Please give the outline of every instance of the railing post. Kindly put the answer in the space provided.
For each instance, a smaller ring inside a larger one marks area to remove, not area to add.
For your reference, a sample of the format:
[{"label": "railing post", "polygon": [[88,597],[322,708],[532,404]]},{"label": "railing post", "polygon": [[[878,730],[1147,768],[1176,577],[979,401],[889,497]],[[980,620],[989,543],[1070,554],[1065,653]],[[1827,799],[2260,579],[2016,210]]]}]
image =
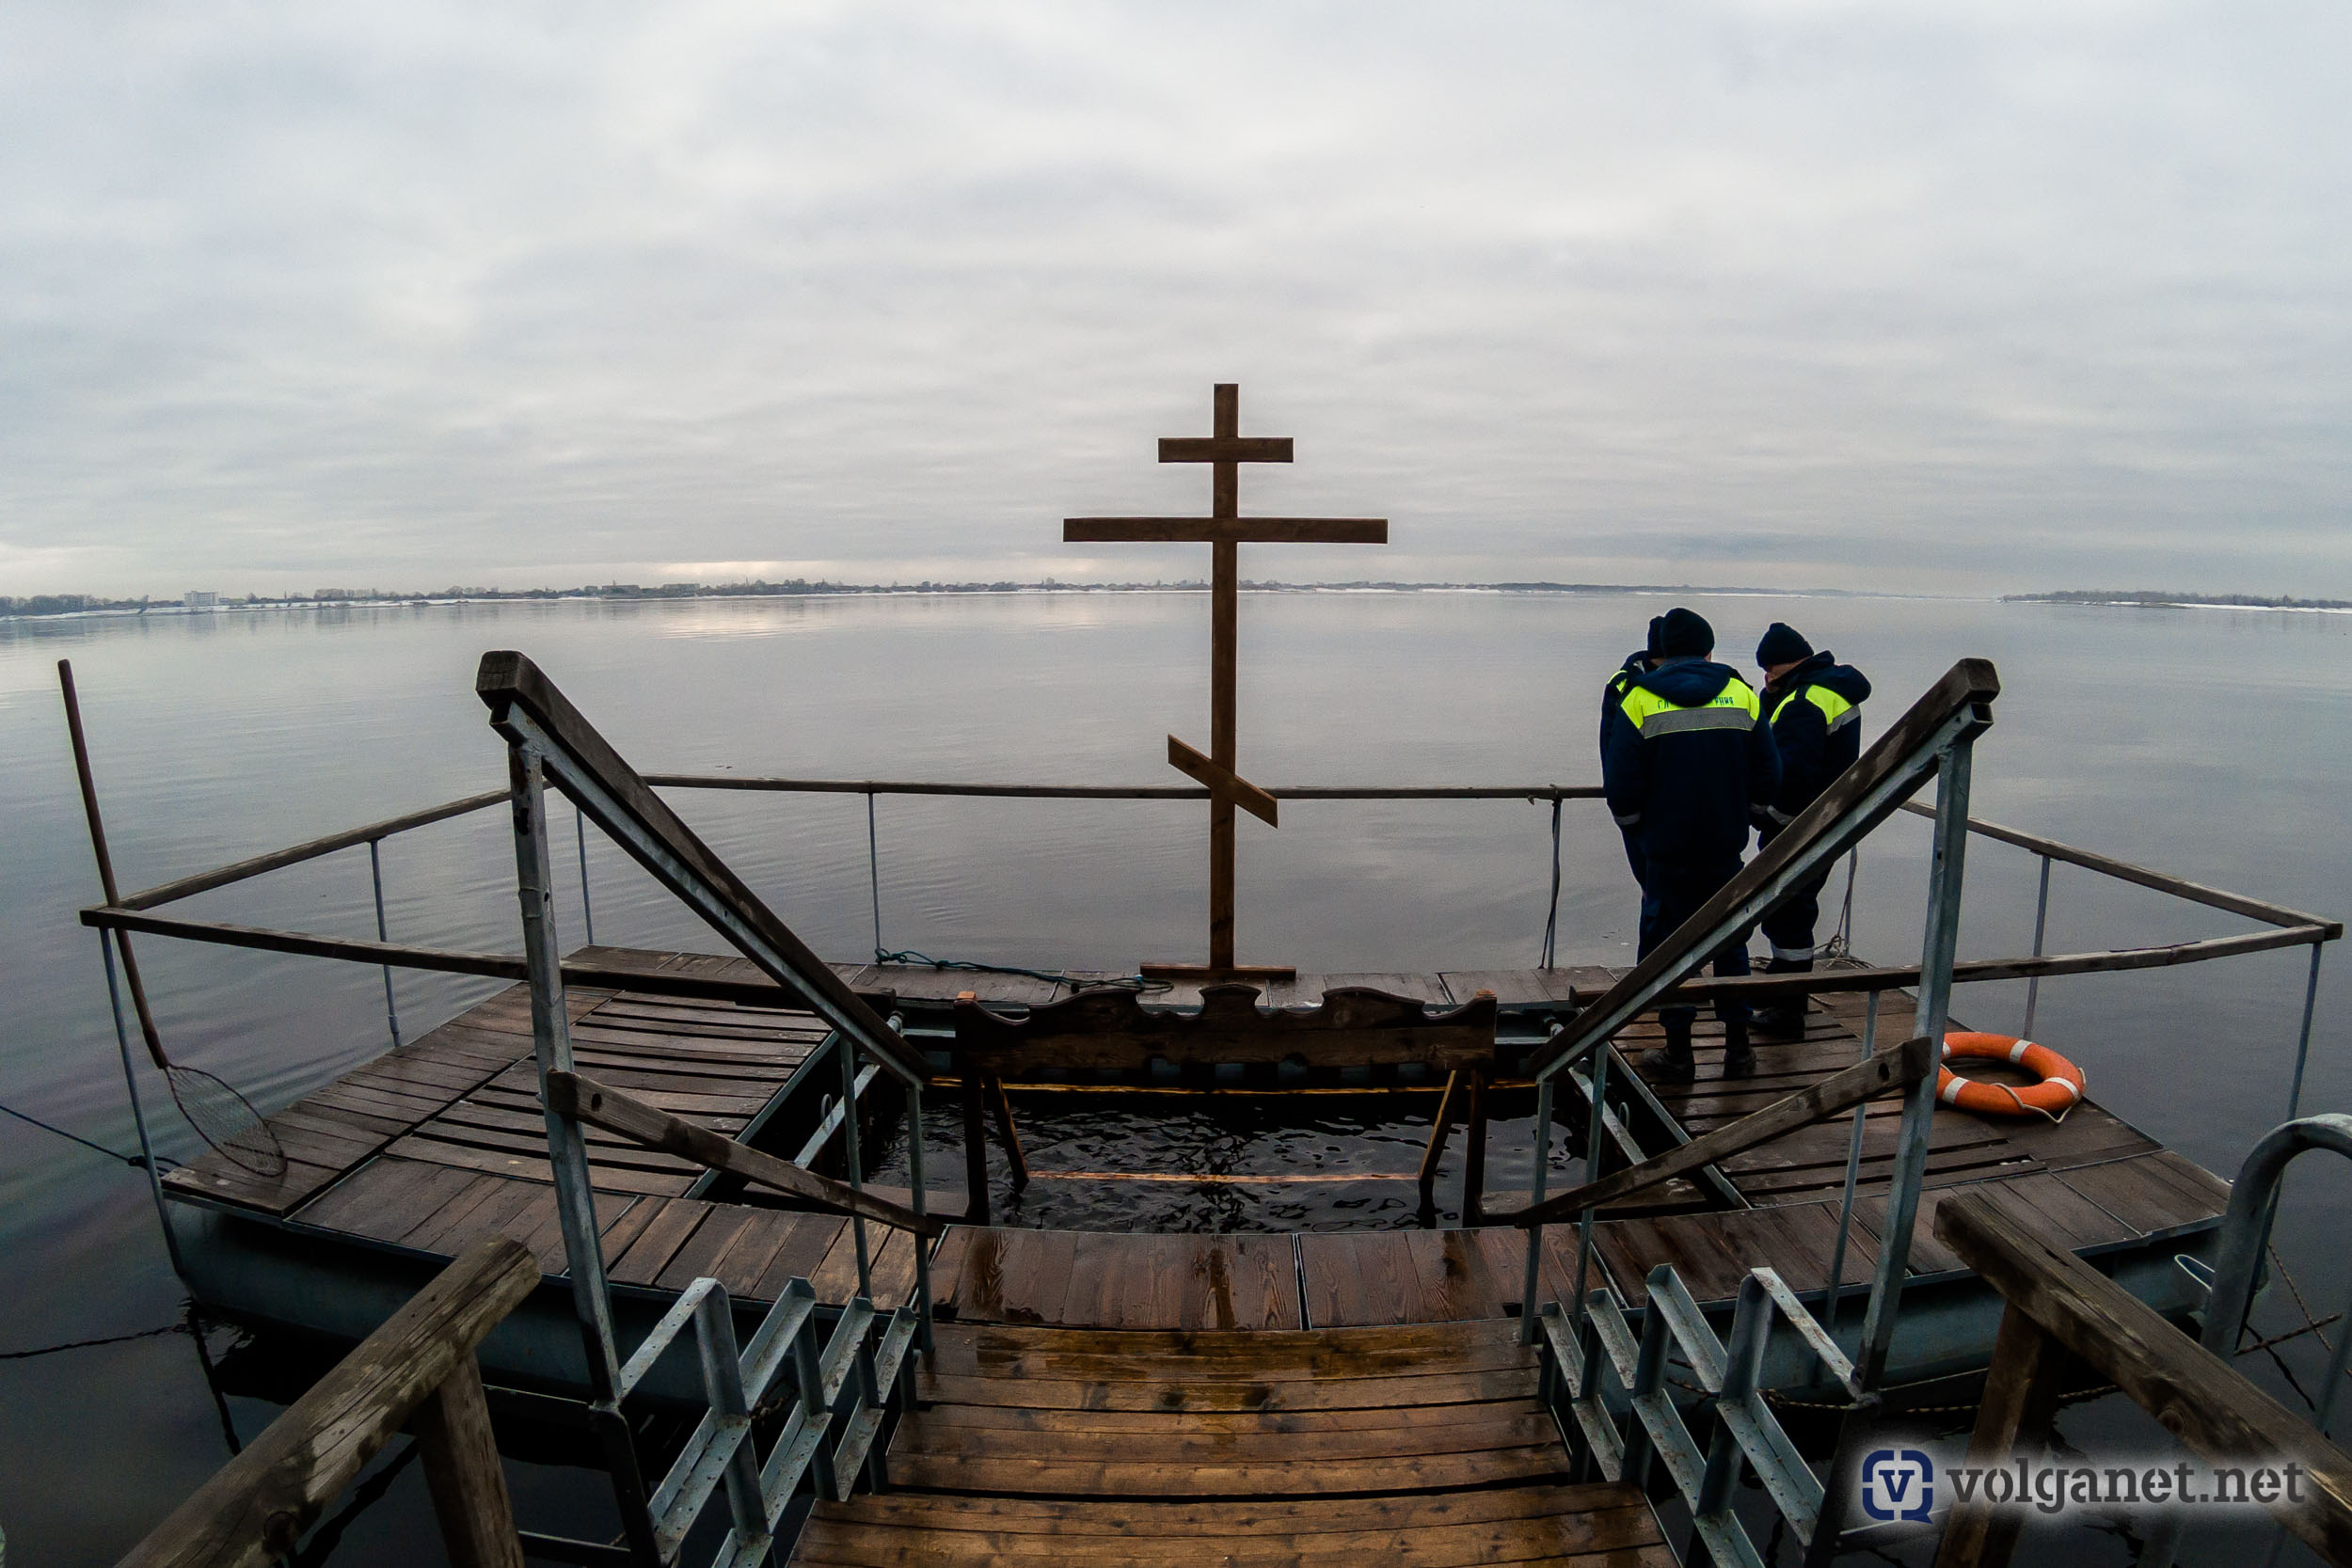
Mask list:
[{"label": "railing post", "polygon": [[[389,942],[385,898],[380,863],[380,840],[372,839],[368,841],[375,917],[379,942]],[[392,1046],[397,1051],[403,1044],[395,1007],[392,968],[388,962],[382,970],[388,1024]]]},{"label": "railing post", "polygon": [[879,860],[875,793],[869,790],[866,795],[868,821],[869,874],[869,887],[871,897],[875,962],[882,962],[887,950],[883,947],[879,895]]},{"label": "railing post", "polygon": [[[2069,1355],[2065,1347],[2012,1301],[2003,1312],[1978,1417],[1967,1449],[1968,1464],[1994,1468],[2011,1462],[2021,1445],[2038,1448],[2047,1443]],[[2026,1515],[2022,1505],[1996,1509],[1980,1491],[1971,1501],[1955,1503],[1947,1520],[1934,1562],[1936,1568],[2008,1568]]]},{"label": "railing post", "polygon": [[2297,1119],[2314,1013],[2321,961],[2324,947],[2320,941],[2311,942],[2311,955],[2305,999],[2301,1017],[2287,1120]]},{"label": "railing post", "polygon": [[625,1535],[643,1561],[659,1560],[646,1494],[627,1423],[619,1415],[620,1368],[584,1140],[576,1120],[556,1110],[547,1092],[549,1073],[574,1069],[556,925],[542,759],[535,746],[513,745],[509,752],[510,790],[520,911],[532,1003],[533,1051],[548,1143],[548,1152],[595,1418],[613,1480]]},{"label": "railing post", "polygon": [[1551,801],[1550,824],[1551,856],[1549,911],[1545,929],[1540,967],[1548,972],[1555,967],[1558,909],[1562,880],[1561,853],[1563,798],[1555,794]]},{"label": "railing post", "polygon": [[[1836,1314],[1840,1299],[1843,1266],[1850,1237],[1868,1104],[1867,1101],[1855,1105],[1844,1180],[1838,1228],[1832,1255],[1821,1323],[1823,1327],[1834,1338]],[[1866,1062],[1875,1053],[1875,1034],[1882,993],[1874,990],[1867,993],[1861,1055]]]},{"label": "railing post", "polygon": [[584,942],[591,946],[596,945],[594,928],[588,856],[585,841],[585,813],[575,803],[576,839],[580,882]]},{"label": "railing post", "polygon": [[[852,1189],[863,1192],[863,1179],[860,1133],[861,1116],[856,1085],[857,1046],[852,1037],[843,1030],[836,1033],[836,1053],[841,1063],[843,1123],[847,1180]],[[872,1298],[868,1238],[863,1215],[851,1215],[860,1297]]]},{"label": "railing post", "polygon": [[[2051,857],[2045,854],[2040,857],[2039,888],[2032,950],[2032,957],[2043,957],[2047,908],[2052,863]],[[2040,978],[2039,974],[2029,977],[2022,1033],[2028,1037],[2032,1036],[2037,1009]]]},{"label": "railing post", "polygon": [[[1609,1040],[1603,1038],[1595,1048],[1590,1117],[1588,1120],[1585,1185],[1600,1179],[1607,1132],[1605,1125],[1608,1065],[1613,1051]],[[1581,1333],[1584,1325],[1595,1208],[1588,1204],[1580,1214],[1578,1258],[1574,1287],[1577,1326]]]},{"label": "railing post", "polygon": [[[1539,1083],[1534,1143],[1534,1163],[1531,1174],[1529,1206],[1540,1205],[1546,1196],[1552,1125],[1554,1080],[1548,1076]],[[1537,1342],[1539,1319],[1540,1255],[1544,1227],[1538,1224],[1528,1227],[1520,1319],[1520,1342],[1529,1346]]]},{"label": "railing post", "polygon": [[127,1089],[142,1155],[142,1164],[151,1191],[167,1251],[175,1275],[185,1282],[186,1275],[160,1182],[160,1176],[137,1084],[114,956],[115,933],[103,929],[99,932],[111,1011]]},{"label": "railing post", "polygon": [[[927,1214],[928,1195],[924,1158],[924,1128],[921,1083],[911,1083],[905,1085],[908,1098],[908,1159],[911,1185],[911,1207],[917,1215]],[[914,1251],[917,1317],[917,1342],[923,1356],[930,1359],[934,1354],[932,1302],[930,1274],[930,1247],[919,1233],[909,1237]],[[891,1029],[904,1037],[904,1015],[893,1014],[888,1021]],[[909,1403],[913,1402],[911,1381]]]},{"label": "railing post", "polygon": [[[1951,981],[1961,913],[1974,735],[1963,734],[1939,757],[1935,825],[1915,1029],[1941,1047],[1947,1024]],[[1937,1073],[1925,1073],[1907,1094],[1890,1183],[1877,1270],[1856,1362],[1859,1387],[1875,1391],[1883,1379],[1899,1308],[1899,1300],[1924,1174],[1936,1096]]]}]

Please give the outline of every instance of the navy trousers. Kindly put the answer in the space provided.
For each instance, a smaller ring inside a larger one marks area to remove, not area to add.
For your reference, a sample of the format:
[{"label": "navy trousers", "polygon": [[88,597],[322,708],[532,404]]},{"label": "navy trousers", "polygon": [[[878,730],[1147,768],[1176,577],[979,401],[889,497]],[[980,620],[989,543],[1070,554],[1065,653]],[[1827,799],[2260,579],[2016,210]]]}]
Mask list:
[{"label": "navy trousers", "polygon": [[[1815,947],[1815,932],[1820,917],[1819,898],[1834,868],[1834,862],[1808,881],[1795,888],[1782,904],[1762,918],[1759,927],[1772,949],[1772,964],[1775,969],[1810,968]],[[1772,840],[1759,837],[1759,850]]]},{"label": "navy trousers", "polygon": [[[1703,863],[1697,865],[1666,865],[1651,861],[1644,882],[1638,955],[1645,958],[1741,869],[1741,861],[1736,854],[1717,863]],[[1744,932],[1712,955],[1713,970],[1717,977],[1745,976],[1751,973]],[[1746,1023],[1752,1012],[1747,1002],[1728,998],[1715,1003],[1715,1015],[1724,1022]],[[1695,1017],[1695,1006],[1662,1007],[1661,1020],[1686,1022]]]}]

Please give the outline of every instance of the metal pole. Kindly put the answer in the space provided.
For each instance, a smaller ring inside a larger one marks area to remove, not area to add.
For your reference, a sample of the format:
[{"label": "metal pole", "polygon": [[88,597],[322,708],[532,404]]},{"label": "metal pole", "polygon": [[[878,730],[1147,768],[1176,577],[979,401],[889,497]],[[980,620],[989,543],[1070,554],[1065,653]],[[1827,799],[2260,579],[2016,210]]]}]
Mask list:
[{"label": "metal pole", "polygon": [[[2043,955],[2045,927],[2052,862],[2047,854],[2042,856],[2032,956],[2038,958]],[[2028,1037],[2032,1035],[2037,1009],[2040,975],[2029,977],[2022,1033]]]},{"label": "metal pole", "polygon": [[[841,1064],[843,1086],[842,1095],[843,1122],[848,1180],[853,1189],[863,1191],[863,1179],[859,1124],[860,1118],[856,1081],[856,1045],[847,1033],[836,1032],[834,1048]],[[862,1215],[851,1215],[861,1298],[872,1300],[869,1250],[866,1222]]]},{"label": "metal pole", "polygon": [[[926,1214],[928,1197],[924,1161],[924,1130],[921,1084],[908,1084],[909,1162],[912,1210],[918,1215]],[[918,1234],[911,1237],[914,1250],[918,1342],[922,1354],[928,1358],[934,1354],[932,1304],[930,1268],[930,1253],[925,1238]],[[894,1013],[888,1022],[891,1028],[903,1034],[904,1017]]]},{"label": "metal pole", "polygon": [[[1529,1207],[1539,1206],[1544,1200],[1547,1186],[1553,1106],[1554,1079],[1546,1078],[1539,1085],[1534,1141],[1534,1161],[1531,1177]],[[1540,1254],[1543,1227],[1540,1224],[1529,1227],[1520,1314],[1520,1343],[1534,1345],[1537,1337]]]},{"label": "metal pole", "polygon": [[618,1399],[620,1359],[617,1354],[584,1140],[577,1122],[554,1109],[546,1092],[548,1073],[573,1069],[547,832],[542,757],[535,746],[517,746],[509,754],[520,911],[532,1001],[533,1043],[549,1147],[549,1158],[593,1395],[597,1402],[612,1403]]},{"label": "metal pole", "polygon": [[548,1073],[574,1068],[556,923],[545,793],[544,757],[536,745],[514,744],[508,757],[518,896],[532,1004],[533,1053],[548,1145],[548,1155],[592,1402],[589,1414],[612,1481],[623,1534],[641,1561],[658,1561],[660,1555],[629,1423],[621,1412],[620,1367],[584,1138],[577,1122],[554,1109],[546,1090]]},{"label": "metal pole", "polygon": [[1555,967],[1558,907],[1562,881],[1561,847],[1563,799],[1555,795],[1551,803],[1551,859],[1549,912],[1544,936],[1541,968],[1548,971]]},{"label": "metal pole", "polygon": [[[380,863],[380,840],[368,841],[376,923],[380,942],[389,942],[384,890]],[[392,968],[388,962],[382,969],[388,1023],[391,1043],[396,1051],[403,1045],[395,1006]]]},{"label": "metal pole", "polygon": [[[1609,1040],[1603,1039],[1596,1049],[1592,1081],[1591,1114],[1588,1119],[1585,1184],[1589,1185],[1600,1179],[1603,1151],[1607,1139],[1604,1123],[1608,1064],[1613,1052]],[[1583,1329],[1595,1210],[1588,1204],[1580,1216],[1578,1261],[1575,1280],[1573,1319],[1580,1332]]]},{"label": "metal pole", "polygon": [[2311,944],[2311,956],[2305,1000],[2301,1019],[2287,1119],[2294,1120],[2299,1114],[2299,1102],[2304,1082],[2323,949],[2322,942],[2314,942]]},{"label": "metal pole", "polygon": [[186,1282],[186,1275],[168,1216],[130,1051],[129,1032],[124,1016],[110,932],[101,929],[100,939],[111,1009],[125,1081],[146,1172],[167,1249],[175,1275]]},{"label": "metal pole", "polygon": [[882,962],[887,950],[883,947],[879,895],[878,832],[876,823],[875,795],[870,791],[866,794],[869,837],[869,884],[872,907],[875,961]]},{"label": "metal pole", "polygon": [[576,837],[580,880],[584,938],[587,945],[596,945],[593,919],[588,860],[585,839],[585,815],[575,803]]},{"label": "metal pole", "polygon": [[[1843,1264],[1848,1246],[1861,1158],[1867,1101],[1856,1104],[1851,1128],[1837,1233],[1830,1264],[1826,1297],[1821,1321],[1823,1329],[1834,1337],[1836,1319],[1840,1298]],[[1872,990],[1867,995],[1860,1057],[1867,1062],[1875,1053],[1875,1035],[1881,992]]]},{"label": "metal pole", "polygon": [[[1972,734],[1956,741],[1940,757],[1929,904],[1922,953],[1916,1031],[1941,1045],[1946,1032],[1962,902],[1973,741]],[[1857,1357],[1857,1384],[1864,1391],[1876,1391],[1883,1376],[1897,1318],[1924,1174],[1936,1095],[1937,1074],[1924,1074],[1906,1098],[1881,1239],[1879,1261]]]}]

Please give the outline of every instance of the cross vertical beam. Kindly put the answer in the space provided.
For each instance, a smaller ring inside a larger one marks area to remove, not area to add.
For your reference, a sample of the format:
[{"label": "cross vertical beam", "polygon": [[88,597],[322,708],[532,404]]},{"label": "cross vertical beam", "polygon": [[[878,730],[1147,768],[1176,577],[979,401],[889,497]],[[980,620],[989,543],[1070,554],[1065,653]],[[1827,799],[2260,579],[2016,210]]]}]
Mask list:
[{"label": "cross vertical beam", "polygon": [[[1237,771],[1238,539],[1222,537],[1213,543],[1211,667],[1211,760],[1228,772]],[[1232,973],[1235,963],[1236,817],[1232,797],[1218,792],[1211,800],[1209,968],[1221,974]],[[1238,461],[1227,443],[1238,443],[1238,384],[1216,384],[1214,388],[1213,438],[1220,454],[1213,460],[1213,515],[1220,521],[1238,522]]]},{"label": "cross vertical beam", "polygon": [[[1236,803],[1273,823],[1272,800],[1240,776],[1237,766],[1238,544],[1248,541],[1300,543],[1387,543],[1387,520],[1357,518],[1243,518],[1238,509],[1238,474],[1241,462],[1291,462],[1293,444],[1289,437],[1242,437],[1238,431],[1238,384],[1216,384],[1213,395],[1213,434],[1208,437],[1167,437],[1158,442],[1160,462],[1207,463],[1212,467],[1212,508],[1208,517],[1084,517],[1065,519],[1065,542],[1206,542],[1212,545],[1211,737],[1207,768],[1199,767],[1199,753],[1170,736],[1170,763],[1205,784],[1210,792],[1210,883],[1209,961],[1207,966],[1148,965],[1147,972],[1170,977],[1229,979],[1244,973],[1235,962]],[[1255,969],[1246,972],[1258,977],[1287,976],[1288,969]]]}]

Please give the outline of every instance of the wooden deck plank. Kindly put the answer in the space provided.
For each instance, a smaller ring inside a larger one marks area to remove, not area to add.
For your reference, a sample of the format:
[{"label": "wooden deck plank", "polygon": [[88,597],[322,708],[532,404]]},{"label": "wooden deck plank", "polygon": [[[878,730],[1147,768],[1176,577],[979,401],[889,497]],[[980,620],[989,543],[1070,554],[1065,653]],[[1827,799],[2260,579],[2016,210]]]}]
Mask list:
[{"label": "wooden deck plank", "polygon": [[607,1275],[616,1283],[650,1285],[715,1206],[695,1199],[671,1198],[626,1250],[607,1257]]},{"label": "wooden deck plank", "polygon": [[832,1215],[794,1214],[778,1248],[747,1293],[772,1302],[790,1279],[814,1277],[823,1259],[847,1227],[847,1221]]},{"label": "wooden deck plank", "polygon": [[1356,1248],[1357,1236],[1350,1232],[1302,1233],[1296,1241],[1304,1294],[1304,1308],[1308,1325],[1317,1328],[1372,1323],[1372,1311]]}]

